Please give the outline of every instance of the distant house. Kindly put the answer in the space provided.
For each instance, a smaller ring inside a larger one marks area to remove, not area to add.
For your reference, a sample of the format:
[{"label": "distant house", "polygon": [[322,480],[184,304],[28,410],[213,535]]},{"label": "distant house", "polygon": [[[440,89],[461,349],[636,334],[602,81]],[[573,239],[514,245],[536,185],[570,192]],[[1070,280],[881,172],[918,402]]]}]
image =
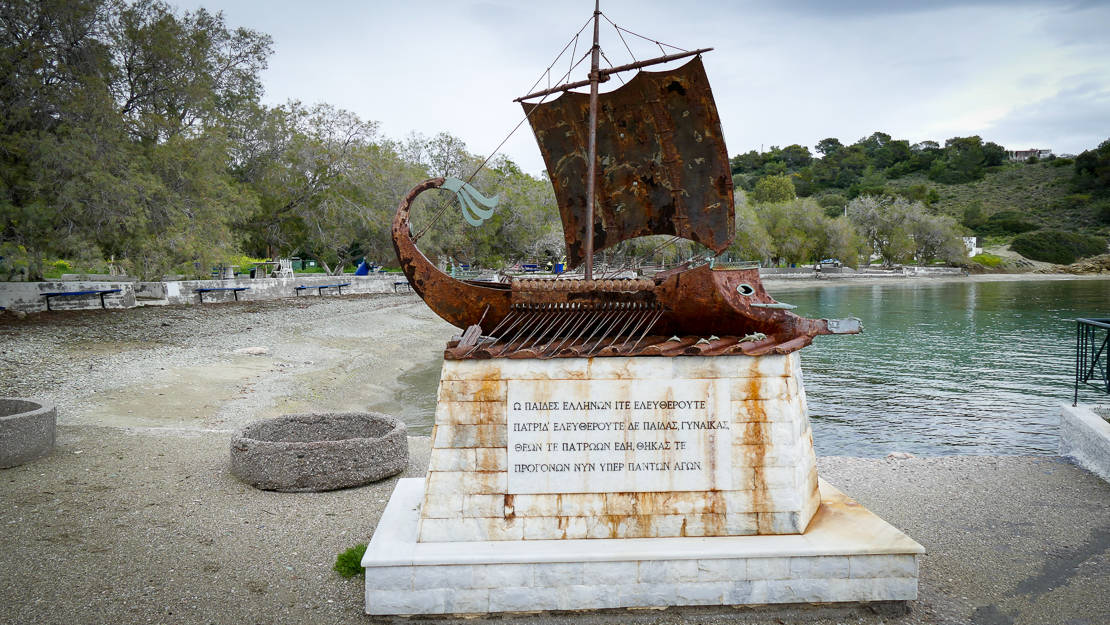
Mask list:
[{"label": "distant house", "polygon": [[1012,161],[1023,162],[1027,161],[1031,158],[1036,157],[1038,160],[1047,158],[1053,154],[1052,149],[1031,149],[1027,150],[1007,151],[1008,159]]},{"label": "distant house", "polygon": [[964,244],[967,249],[969,258],[983,253],[983,248],[982,248],[978,237],[962,237]]}]

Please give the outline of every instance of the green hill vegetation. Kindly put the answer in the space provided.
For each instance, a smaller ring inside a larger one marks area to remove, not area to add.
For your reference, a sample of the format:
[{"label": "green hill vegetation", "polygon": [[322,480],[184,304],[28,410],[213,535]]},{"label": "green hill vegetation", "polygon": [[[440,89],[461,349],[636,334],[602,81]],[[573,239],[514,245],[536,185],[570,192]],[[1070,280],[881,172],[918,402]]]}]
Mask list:
[{"label": "green hill vegetation", "polygon": [[[1042,161],[1010,162],[1001,146],[975,136],[950,138],[943,147],[931,140],[912,145],[877,131],[847,147],[833,137],[817,142],[819,157],[814,157],[805,146],[795,145],[739,155],[732,159],[734,183],[758,196],[773,182],[779,184],[788,177],[794,184],[798,195],[812,197],[831,216],[851,213],[846,209],[861,198],[902,198],[919,203],[927,213],[952,219],[961,235],[982,237],[988,245],[1007,244],[1022,234],[1023,248],[1037,260],[1061,262],[1055,258],[1085,257],[1099,252],[1091,240],[1101,240],[1103,253],[1110,230],[1110,140],[1074,159],[1050,157]],[[1076,237],[1062,237],[1056,231],[1086,236],[1084,244],[1075,246]],[[984,257],[984,266],[993,262]]]}]

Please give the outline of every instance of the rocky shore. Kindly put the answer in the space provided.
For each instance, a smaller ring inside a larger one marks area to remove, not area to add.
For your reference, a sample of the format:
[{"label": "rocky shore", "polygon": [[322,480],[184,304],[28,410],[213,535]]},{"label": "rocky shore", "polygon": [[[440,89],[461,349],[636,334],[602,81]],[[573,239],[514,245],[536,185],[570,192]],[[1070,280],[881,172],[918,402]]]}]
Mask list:
[{"label": "rocky shore", "polygon": [[[326,493],[288,494],[258,491],[232,478],[227,468],[230,433],[252,419],[308,410],[426,410],[406,400],[406,377],[436,361],[445,341],[456,332],[411,295],[380,295],[58,313],[0,320],[0,396],[42,396],[58,404],[59,439],[52,455],[0,473],[0,623],[346,623],[364,621],[362,579],[344,580],[330,569],[338,552],[369,539],[397,478],[366,487]],[[683,609],[533,615],[521,621],[543,623],[1020,623],[1100,624],[1110,612],[1110,485],[1058,459],[1039,457],[946,457],[895,459],[820,458],[821,475],[924,545],[930,553],[922,560],[920,596],[905,614],[841,608]],[[418,435],[409,439],[412,462],[403,477],[419,477],[425,470],[430,439]]]}]

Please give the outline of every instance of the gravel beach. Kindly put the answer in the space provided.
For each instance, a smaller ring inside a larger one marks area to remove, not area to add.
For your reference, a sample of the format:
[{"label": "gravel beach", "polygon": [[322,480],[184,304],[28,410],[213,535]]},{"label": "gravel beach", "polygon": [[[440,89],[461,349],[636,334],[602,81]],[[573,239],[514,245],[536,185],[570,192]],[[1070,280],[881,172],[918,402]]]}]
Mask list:
[{"label": "gravel beach", "polygon": [[[0,396],[44,397],[58,404],[58,442],[51,456],[0,472],[0,623],[364,623],[362,578],[343,579],[330,569],[338,552],[369,539],[397,478],[365,487],[325,493],[289,494],[258,491],[236,480],[227,470],[230,433],[252,419],[313,410],[405,412],[405,376],[427,374],[455,329],[436,318],[414,295],[332,297],[111,311],[62,312],[0,319]],[[541,614],[510,619],[538,623],[934,623],[1099,625],[1110,621],[1110,485],[1056,458],[1011,456],[895,459],[820,458],[820,475],[924,545],[919,598],[905,615],[858,608],[685,609]],[[423,476],[429,451],[428,437],[410,436],[411,464],[402,477]]]}]

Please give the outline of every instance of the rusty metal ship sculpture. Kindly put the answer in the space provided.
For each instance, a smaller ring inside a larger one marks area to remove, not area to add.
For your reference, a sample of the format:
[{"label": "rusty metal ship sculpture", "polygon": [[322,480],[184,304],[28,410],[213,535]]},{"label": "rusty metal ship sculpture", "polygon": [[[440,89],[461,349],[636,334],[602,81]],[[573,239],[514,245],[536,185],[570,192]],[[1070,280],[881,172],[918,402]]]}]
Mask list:
[{"label": "rusty metal ship sculpture", "polygon": [[[710,263],[683,265],[648,278],[594,279],[593,253],[635,237],[667,234],[699,243],[719,254],[728,248],[735,236],[733,184],[718,114],[700,56],[710,48],[672,54],[607,69],[599,68],[598,15],[596,9],[590,78],[531,93],[520,98],[541,149],[555,191],[565,235],[569,268],[584,266],[583,278],[514,278],[508,283],[459,280],[438,269],[415,245],[408,216],[414,199],[425,191],[439,188],[456,192],[469,222],[486,213],[474,204],[475,191],[454,178],[431,178],[414,187],[400,202],[392,226],[392,239],[402,268],[415,292],[442,318],[466,332],[446,347],[445,358],[535,358],[599,356],[757,355],[790,353],[810,344],[816,335],[859,333],[859,319],[828,320],[799,317],[764,291],[757,268],[728,269]],[[614,74],[690,57],[695,57],[676,69],[656,72],[640,71],[617,90],[599,95],[597,86]],[[551,102],[527,102],[557,93],[562,95]],[[589,86],[589,94],[569,90]]]}]

